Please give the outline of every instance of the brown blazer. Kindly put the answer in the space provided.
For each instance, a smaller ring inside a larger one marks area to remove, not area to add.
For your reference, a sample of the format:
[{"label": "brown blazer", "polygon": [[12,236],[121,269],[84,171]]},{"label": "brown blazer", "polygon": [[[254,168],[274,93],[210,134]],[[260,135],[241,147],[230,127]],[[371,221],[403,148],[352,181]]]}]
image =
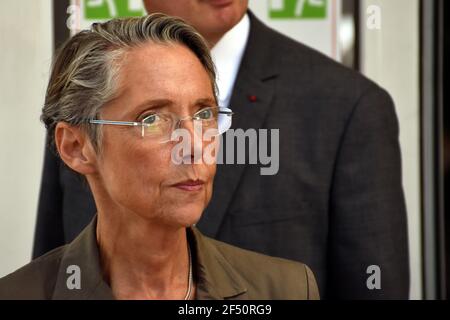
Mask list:
[{"label": "brown blazer", "polygon": [[[197,286],[196,299],[319,299],[319,293],[314,276],[310,269],[304,264],[279,258],[271,257],[238,248],[209,238],[201,234],[197,228],[188,228],[188,238],[192,249],[194,270]],[[74,241],[67,245],[55,249],[0,280],[0,299],[115,299],[109,286],[103,279],[100,265],[99,254],[96,238],[96,216],[92,221]],[[67,282],[73,271],[68,272],[68,266],[77,265],[80,269],[80,289],[68,289]]]}]

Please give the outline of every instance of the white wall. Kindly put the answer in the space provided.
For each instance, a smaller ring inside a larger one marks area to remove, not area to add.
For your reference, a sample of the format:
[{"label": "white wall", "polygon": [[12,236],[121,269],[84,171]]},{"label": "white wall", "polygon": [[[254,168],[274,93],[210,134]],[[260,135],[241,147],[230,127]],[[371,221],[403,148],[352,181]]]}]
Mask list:
[{"label": "white wall", "polygon": [[[396,109],[400,124],[400,139],[403,162],[403,182],[408,213],[408,221],[410,245],[411,285],[410,298],[415,299],[422,299],[422,281],[421,214],[420,163],[420,124],[419,57],[419,0],[361,0],[361,34],[362,38],[361,49],[362,72],[388,90],[392,95],[396,105]],[[367,28],[366,23],[367,15],[366,10],[369,5],[377,5],[381,10],[381,28],[373,30]]]},{"label": "white wall", "polygon": [[52,0],[2,0],[0,15],[0,161],[0,278],[30,261],[37,207],[37,203],[43,159],[45,131],[39,120],[40,112],[43,104],[52,53]]}]

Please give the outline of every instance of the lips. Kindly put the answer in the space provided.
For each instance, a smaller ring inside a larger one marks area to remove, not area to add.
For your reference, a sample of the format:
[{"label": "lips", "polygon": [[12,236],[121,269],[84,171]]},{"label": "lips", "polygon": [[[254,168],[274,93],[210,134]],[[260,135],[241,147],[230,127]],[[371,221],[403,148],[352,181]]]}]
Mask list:
[{"label": "lips", "polygon": [[218,7],[222,7],[227,6],[233,3],[233,1],[231,0],[208,0],[209,3],[214,6]]},{"label": "lips", "polygon": [[172,185],[175,187],[181,190],[188,191],[198,191],[202,189],[205,183],[201,180],[186,180],[179,183]]}]

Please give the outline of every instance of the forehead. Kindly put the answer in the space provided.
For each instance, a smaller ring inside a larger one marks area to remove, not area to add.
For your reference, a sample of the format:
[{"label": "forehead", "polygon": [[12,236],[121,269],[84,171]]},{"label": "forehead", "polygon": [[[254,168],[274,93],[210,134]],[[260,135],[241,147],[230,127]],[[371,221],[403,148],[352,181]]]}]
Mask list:
[{"label": "forehead", "polygon": [[179,85],[179,81],[184,81],[184,85],[179,89],[188,88],[191,83],[197,86],[206,83],[210,84],[210,79],[207,72],[199,60],[192,51],[185,46],[176,43],[160,44],[149,43],[137,48],[133,48],[128,52],[121,68],[121,80],[123,86],[139,86],[144,86],[146,90],[150,90],[155,87],[160,90],[167,86],[174,85]]},{"label": "forehead", "polygon": [[208,73],[194,53],[184,45],[174,43],[168,44],[157,44],[149,43],[136,48],[132,48],[126,53],[119,69],[118,88],[118,95],[113,105],[118,104],[123,107],[125,102],[128,109],[123,111],[131,111],[129,109],[142,103],[143,101],[153,99],[164,99],[172,101],[175,104],[185,105],[192,101],[204,98],[213,98],[214,96],[211,80]]}]

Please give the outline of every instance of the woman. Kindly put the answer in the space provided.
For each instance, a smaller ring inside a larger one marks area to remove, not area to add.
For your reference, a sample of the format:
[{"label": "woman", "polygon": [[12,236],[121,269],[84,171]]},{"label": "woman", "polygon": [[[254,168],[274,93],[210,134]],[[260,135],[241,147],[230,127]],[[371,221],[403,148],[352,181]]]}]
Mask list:
[{"label": "woman", "polygon": [[[231,110],[217,107],[214,67],[205,42],[195,30],[179,19],[159,14],[154,14],[146,17],[118,20],[93,25],[92,30],[79,33],[67,42],[57,56],[51,75],[42,116],[52,143],[66,165],[86,178],[94,196],[98,212],[96,218],[71,244],[56,249],[0,280],[0,298],[51,299],[317,299],[318,291],[312,272],[302,264],[246,251],[205,237],[193,225],[197,222],[211,197],[215,166],[214,161],[205,161],[207,148],[214,150],[218,142],[217,137],[231,126]],[[173,150],[187,140],[195,141],[181,155]],[[177,139],[175,133],[188,132],[188,139]]]}]

